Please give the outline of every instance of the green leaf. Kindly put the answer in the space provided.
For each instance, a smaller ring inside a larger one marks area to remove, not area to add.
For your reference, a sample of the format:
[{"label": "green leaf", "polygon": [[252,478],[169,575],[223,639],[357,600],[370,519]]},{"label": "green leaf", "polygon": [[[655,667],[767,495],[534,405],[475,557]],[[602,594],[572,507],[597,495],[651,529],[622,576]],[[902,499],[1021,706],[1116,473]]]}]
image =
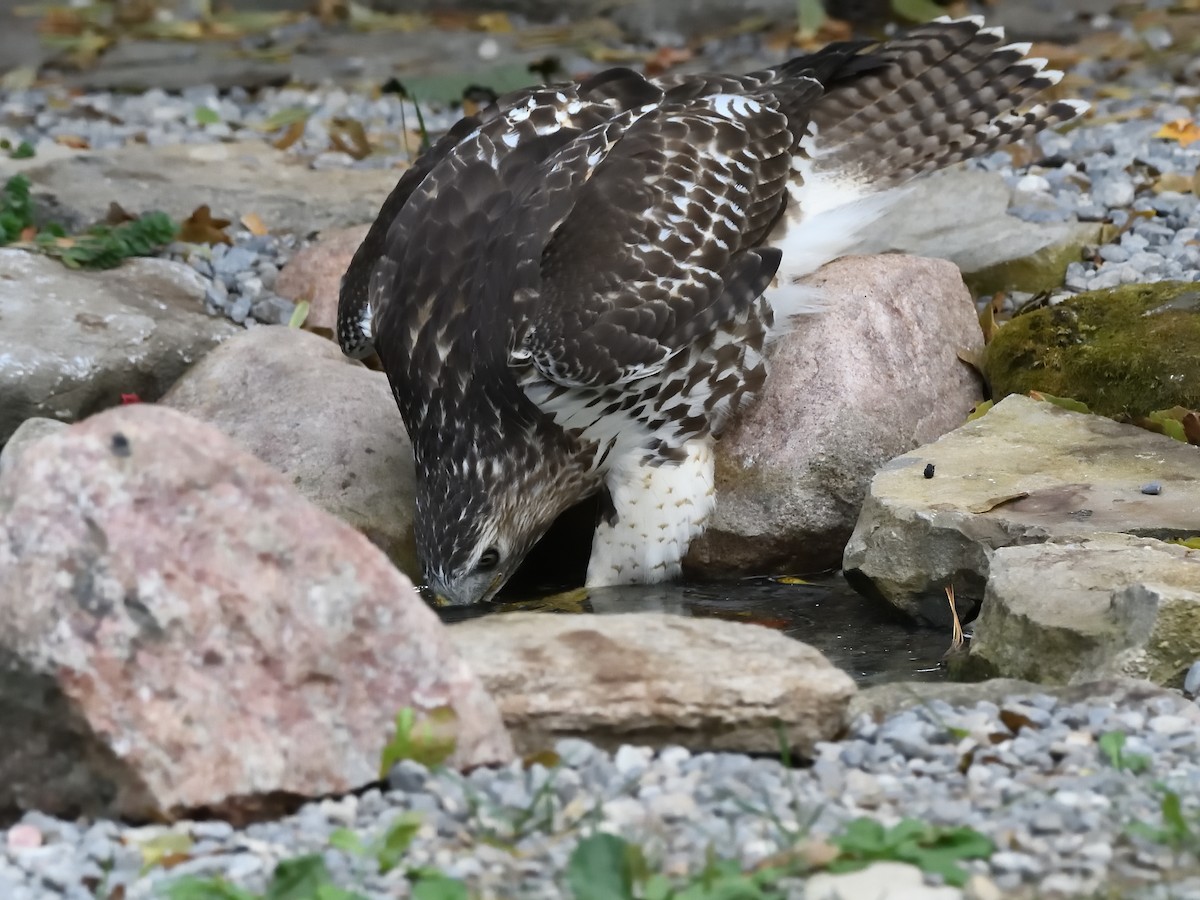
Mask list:
[{"label": "green leaf", "polygon": [[1161,802],[1161,813],[1164,823],[1170,831],[1182,838],[1189,836],[1190,828],[1183,815],[1181,800],[1179,794],[1173,791],[1166,791]]},{"label": "green leaf", "polygon": [[385,874],[398,866],[421,826],[421,816],[414,812],[408,812],[398,817],[387,829],[377,854],[380,871]]},{"label": "green leaf", "polygon": [[297,303],[289,319],[288,328],[298,328],[302,326],[308,315],[310,310],[310,302],[306,300]]},{"label": "green leaf", "polygon": [[330,835],[329,845],[346,853],[357,856],[362,856],[366,854],[367,848],[358,834],[347,828],[338,828]]},{"label": "green leaf", "polygon": [[380,779],[385,778],[393,766],[401,760],[410,759],[432,768],[440,764],[453,754],[457,739],[457,715],[452,707],[445,705],[419,714],[409,706],[400,710],[396,717],[396,730],[381,752]]},{"label": "green leaf", "polygon": [[1097,744],[1104,757],[1113,768],[1120,768],[1123,748],[1127,738],[1125,732],[1115,731],[1110,731],[1102,734],[1098,739]]},{"label": "green leaf", "polygon": [[217,111],[207,106],[202,105],[196,107],[194,113],[195,120],[198,124],[207,125],[218,124],[221,120]]},{"label": "green leaf", "polygon": [[27,141],[23,141],[10,151],[9,157],[15,160],[31,158],[35,156],[35,150],[32,144]]},{"label": "green leaf", "polygon": [[946,11],[931,0],[892,0],[892,9],[896,15],[911,22],[920,23],[926,22],[944,15]]},{"label": "green leaf", "polygon": [[827,15],[823,3],[819,0],[798,0],[797,14],[798,18],[798,30],[802,36],[808,37],[813,35],[820,29],[827,19]]},{"label": "green leaf", "polygon": [[290,107],[278,111],[269,117],[258,127],[264,131],[273,131],[286,126],[306,121],[310,115],[310,111],[303,107]]},{"label": "green leaf", "polygon": [[321,886],[330,884],[330,878],[322,856],[318,854],[309,854],[278,862],[263,900],[311,900]]},{"label": "green leaf", "polygon": [[622,838],[606,833],[597,833],[581,840],[571,853],[567,868],[567,881],[575,900],[634,900],[633,885],[633,863],[640,852]]},{"label": "green leaf", "polygon": [[189,876],[170,882],[165,888],[165,896],[170,900],[260,900],[257,896],[232,885],[222,879],[216,878],[201,879]]},{"label": "green leaf", "polygon": [[420,878],[413,883],[411,894],[413,900],[468,900],[469,894],[466,886],[463,882],[440,873],[434,873]]}]

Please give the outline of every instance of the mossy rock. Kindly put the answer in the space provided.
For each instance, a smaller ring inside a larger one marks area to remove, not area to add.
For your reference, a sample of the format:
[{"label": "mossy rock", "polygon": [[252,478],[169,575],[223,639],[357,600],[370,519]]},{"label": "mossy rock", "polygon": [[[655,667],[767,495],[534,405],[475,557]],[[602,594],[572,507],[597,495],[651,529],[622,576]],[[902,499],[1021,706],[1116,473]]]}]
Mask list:
[{"label": "mossy rock", "polygon": [[1164,282],[1083,293],[1054,306],[1016,316],[1000,328],[985,350],[984,370],[995,398],[1035,391],[1081,401],[1094,413],[1116,417],[1137,416],[1176,406],[1200,409],[1200,282]]}]

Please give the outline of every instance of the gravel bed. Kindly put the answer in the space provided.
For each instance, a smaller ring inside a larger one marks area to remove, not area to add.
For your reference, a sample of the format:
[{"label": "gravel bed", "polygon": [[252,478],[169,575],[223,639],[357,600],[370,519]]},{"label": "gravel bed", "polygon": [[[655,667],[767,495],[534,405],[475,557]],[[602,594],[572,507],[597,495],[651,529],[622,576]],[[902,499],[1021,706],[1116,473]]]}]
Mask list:
[{"label": "gravel bed", "polygon": [[[1014,191],[1010,214],[1035,222],[1080,220],[1112,223],[1123,230],[1117,239],[1096,249],[1089,259],[1070,264],[1062,294],[1161,280],[1200,280],[1200,205],[1195,192],[1156,189],[1164,175],[1190,179],[1200,165],[1200,141],[1189,145],[1153,137],[1165,123],[1194,116],[1200,94],[1200,86],[1168,84],[1150,68],[1122,69],[1118,60],[1086,60],[1071,71],[1122,96],[1096,96],[1090,86],[1077,92],[1095,105],[1091,118],[1066,132],[1041,134],[1031,164],[1014,168],[1012,156],[1002,152],[971,163],[972,167],[1002,173]],[[91,92],[74,95],[55,87],[12,91],[0,96],[0,137],[17,144],[24,140],[43,153],[59,139],[82,138],[94,149],[114,148],[138,140],[152,145],[264,139],[280,134],[289,113],[304,112],[303,134],[283,152],[316,167],[393,168],[409,160],[418,121],[416,107],[396,94],[365,95],[330,86],[219,92],[210,84],[171,94],[157,89],[138,95]],[[186,261],[211,281],[208,308],[239,323],[288,322],[295,306],[271,291],[277,271],[305,240],[305,236],[256,236],[235,229],[230,249],[168,248],[166,255]],[[377,152],[361,160],[331,149],[331,133],[342,118],[360,122]],[[451,109],[423,109],[424,122],[433,136],[450,127],[460,113]],[[1170,52],[1171,34],[1156,26],[1139,35],[1159,52]],[[1027,300],[1029,295],[1015,294],[1007,299],[1010,308]]]},{"label": "gravel bed", "polygon": [[[797,836],[826,837],[862,814],[890,824],[908,816],[941,826],[969,826],[991,837],[997,849],[990,859],[964,863],[971,872],[987,877],[1004,897],[1113,896],[1136,898],[1200,898],[1200,757],[1195,719],[1181,715],[1183,700],[1167,695],[1133,705],[1061,703],[1046,694],[1008,701],[1001,708],[989,702],[955,708],[939,700],[892,716],[880,725],[862,715],[842,742],[820,744],[811,767],[788,769],[776,761],[729,754],[693,754],[677,746],[656,752],[626,745],[612,755],[578,739],[559,742],[560,765],[480,769],[464,777],[404,761],[393,771],[389,789],[311,803],[286,819],[237,829],[219,820],[133,828],[110,822],[67,822],[28,812],[0,850],[0,896],[10,899],[105,897],[119,886],[127,900],[160,896],[171,881],[186,876],[220,876],[249,890],[262,890],[278,861],[319,852],[336,882],[370,897],[407,896],[406,868],[430,866],[467,883],[473,897],[558,898],[570,896],[562,875],[579,836],[598,830],[616,833],[641,846],[656,870],[681,878],[698,870],[710,850],[750,866],[796,844]],[[352,829],[367,843],[407,811],[418,814],[421,826],[401,865],[382,876],[372,860],[329,847],[335,829]],[[1163,790],[1175,791],[1192,828],[1190,852],[1132,833],[1132,823],[1160,826]],[[189,858],[169,869],[145,865],[142,845],[161,845],[166,831],[190,835]],[[1115,768],[1097,744],[1102,733],[1126,733],[1125,758],[1144,756],[1144,771]],[[787,883],[788,896],[803,897],[803,877]],[[43,845],[19,848],[33,833]]]}]

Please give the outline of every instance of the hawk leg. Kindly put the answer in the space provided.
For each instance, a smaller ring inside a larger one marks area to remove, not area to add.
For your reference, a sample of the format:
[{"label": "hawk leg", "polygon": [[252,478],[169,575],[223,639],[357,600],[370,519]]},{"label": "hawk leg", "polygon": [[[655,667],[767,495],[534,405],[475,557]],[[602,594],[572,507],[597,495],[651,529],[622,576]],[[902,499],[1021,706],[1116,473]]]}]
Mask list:
[{"label": "hawk leg", "polygon": [[715,505],[714,460],[711,438],[688,441],[684,447],[686,455],[680,462],[646,458],[644,451],[631,452],[615,462],[608,472],[606,483],[612,506],[598,524],[593,541],[587,577],[587,587],[668,581],[680,575],[682,562],[691,541],[703,531],[704,523]]}]

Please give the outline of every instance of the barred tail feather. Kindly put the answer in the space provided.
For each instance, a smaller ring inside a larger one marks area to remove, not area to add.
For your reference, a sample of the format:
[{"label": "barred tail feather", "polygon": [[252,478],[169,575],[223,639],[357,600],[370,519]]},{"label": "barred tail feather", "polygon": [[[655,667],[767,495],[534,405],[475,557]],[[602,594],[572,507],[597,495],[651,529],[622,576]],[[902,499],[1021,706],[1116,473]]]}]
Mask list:
[{"label": "barred tail feather", "polygon": [[800,142],[797,168],[803,176],[861,183],[866,191],[891,188],[921,174],[984,154],[1081,115],[1089,106],[1081,101],[1034,102],[1038,95],[1060,81],[1063,73],[1046,68],[1046,59],[1028,57],[1029,43],[1004,44],[1003,29],[983,27],[982,18],[944,19],[916,29],[872,51],[892,62],[830,91],[814,108],[808,135]]}]

